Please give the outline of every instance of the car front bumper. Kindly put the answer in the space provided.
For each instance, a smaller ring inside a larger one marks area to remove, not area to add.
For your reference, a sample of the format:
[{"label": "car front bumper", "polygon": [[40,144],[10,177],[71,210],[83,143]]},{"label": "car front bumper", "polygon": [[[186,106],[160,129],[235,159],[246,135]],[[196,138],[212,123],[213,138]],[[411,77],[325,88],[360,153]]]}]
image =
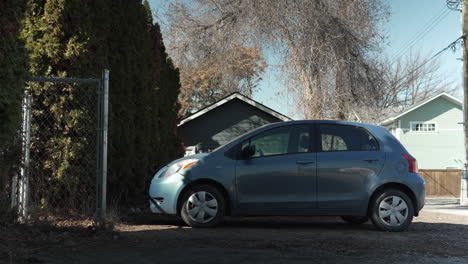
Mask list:
[{"label": "car front bumper", "polygon": [[149,200],[150,208],[151,212],[158,214],[177,214],[177,206],[178,198],[182,190],[186,185],[184,176],[180,174],[176,173],[176,174],[159,178],[155,177],[152,181],[149,190]]}]

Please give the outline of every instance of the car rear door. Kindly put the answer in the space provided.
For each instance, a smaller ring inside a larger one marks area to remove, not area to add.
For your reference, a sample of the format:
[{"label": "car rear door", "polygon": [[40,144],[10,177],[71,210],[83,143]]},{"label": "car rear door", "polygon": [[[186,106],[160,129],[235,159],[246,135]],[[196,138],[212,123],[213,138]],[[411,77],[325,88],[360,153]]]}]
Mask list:
[{"label": "car rear door", "polygon": [[385,153],[381,151],[377,140],[364,128],[359,126],[324,123],[317,126],[317,133],[319,136],[317,142],[318,147],[317,160],[317,181],[318,189],[317,196],[319,209],[342,209],[349,210],[349,212],[358,211],[362,208],[363,203],[368,197],[367,190],[372,181],[380,172],[383,166],[385,158]]},{"label": "car rear door", "polygon": [[236,164],[236,186],[239,206],[242,212],[249,214],[294,214],[299,212],[305,212],[314,208],[316,199],[316,153],[311,152],[311,126],[306,125],[292,125],[275,128],[257,135],[243,143],[244,147],[248,145],[255,145],[256,153],[250,158],[238,160]]}]

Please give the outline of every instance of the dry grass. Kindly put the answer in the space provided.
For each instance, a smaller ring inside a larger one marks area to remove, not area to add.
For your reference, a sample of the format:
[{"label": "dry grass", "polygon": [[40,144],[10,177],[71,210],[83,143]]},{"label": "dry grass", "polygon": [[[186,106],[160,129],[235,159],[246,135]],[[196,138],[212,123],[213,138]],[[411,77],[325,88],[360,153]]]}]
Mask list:
[{"label": "dry grass", "polygon": [[72,247],[75,245],[82,244],[84,240],[89,239],[93,240],[103,238],[108,239],[113,233],[113,223],[105,226],[105,228],[96,228],[93,219],[70,219],[50,216],[46,218],[39,218],[24,224],[16,223],[5,224],[0,225],[0,263],[45,263],[36,257],[41,252],[56,247],[68,246]]}]

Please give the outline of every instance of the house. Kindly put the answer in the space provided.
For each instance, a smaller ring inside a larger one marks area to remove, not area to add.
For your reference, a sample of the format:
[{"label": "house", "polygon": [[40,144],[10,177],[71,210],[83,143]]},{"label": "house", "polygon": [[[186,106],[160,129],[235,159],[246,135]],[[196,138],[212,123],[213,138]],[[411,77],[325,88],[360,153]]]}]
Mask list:
[{"label": "house", "polygon": [[236,137],[263,125],[275,122],[290,121],[290,118],[275,111],[245,96],[238,93],[234,93],[217,102],[204,108],[185,118],[178,124],[178,132],[181,136],[186,150],[186,155],[202,152],[207,152],[216,148],[230,141]]},{"label": "house", "polygon": [[398,115],[382,122],[381,125],[387,127],[391,132],[417,160],[420,169],[463,169],[465,161],[465,153],[463,123],[463,103],[455,97],[445,93],[441,94],[417,104]]}]

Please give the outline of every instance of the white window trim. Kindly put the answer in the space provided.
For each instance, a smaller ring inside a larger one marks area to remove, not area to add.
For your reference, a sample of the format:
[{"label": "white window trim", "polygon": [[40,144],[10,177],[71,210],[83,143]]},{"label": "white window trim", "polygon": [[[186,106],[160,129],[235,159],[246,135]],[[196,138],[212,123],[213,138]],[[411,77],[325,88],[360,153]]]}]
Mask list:
[{"label": "white window trim", "polygon": [[[437,133],[439,132],[438,125],[436,121],[410,121],[410,127],[409,131],[412,133],[420,133],[424,134]],[[413,130],[413,124],[434,124],[435,126],[435,130],[433,131],[417,131]]]},{"label": "white window trim", "polygon": [[398,125],[395,129],[396,137],[399,141],[400,139],[402,130],[401,125],[401,120],[398,120]]}]

